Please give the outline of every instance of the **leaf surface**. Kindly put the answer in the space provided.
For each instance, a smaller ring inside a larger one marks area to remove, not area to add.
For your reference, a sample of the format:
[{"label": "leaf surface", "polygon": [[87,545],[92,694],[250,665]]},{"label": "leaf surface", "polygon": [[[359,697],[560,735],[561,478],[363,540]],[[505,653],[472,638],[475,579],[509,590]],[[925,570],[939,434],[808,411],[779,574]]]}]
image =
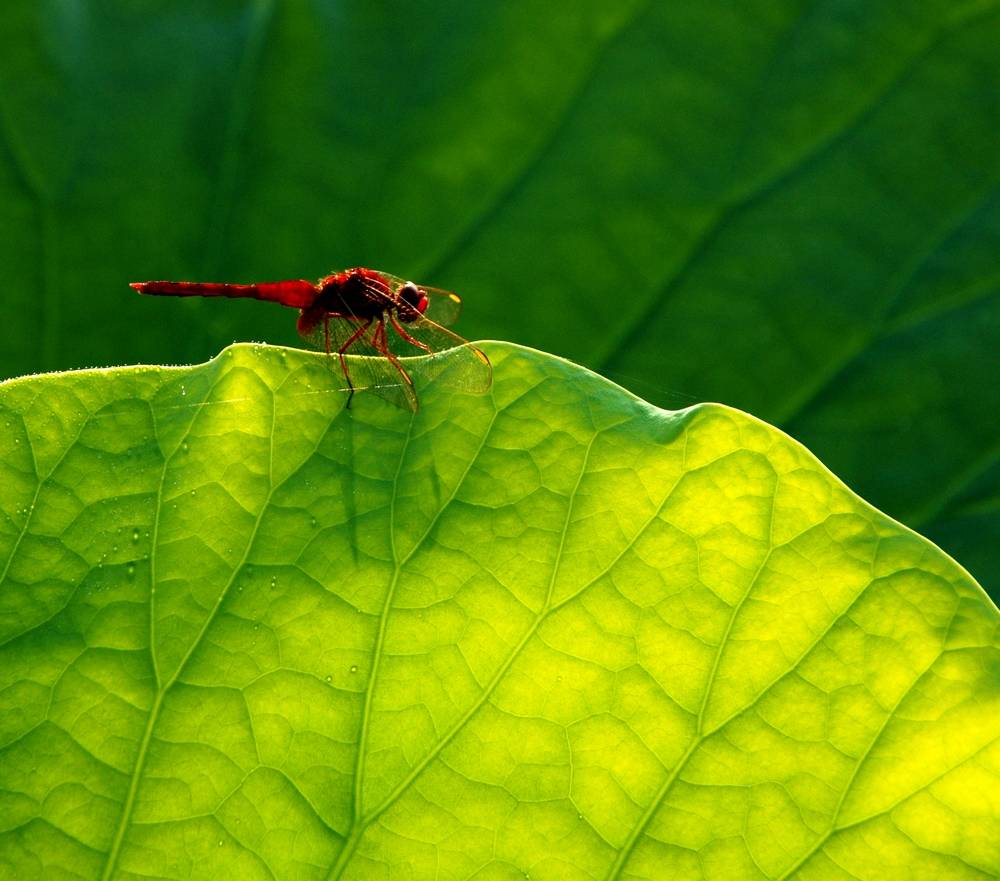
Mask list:
[{"label": "leaf surface", "polygon": [[189,368],[126,368],[29,378],[0,385],[0,871],[15,879],[436,879],[660,881],[664,879],[987,879],[1000,873],[1000,664],[996,610],[967,573],[930,543],[865,504],[786,434],[719,404],[662,412],[566,361],[494,342],[495,383],[489,396],[464,395],[418,379],[421,407],[415,417],[363,392],[349,410],[323,358],[292,350],[235,345],[207,364]]}]

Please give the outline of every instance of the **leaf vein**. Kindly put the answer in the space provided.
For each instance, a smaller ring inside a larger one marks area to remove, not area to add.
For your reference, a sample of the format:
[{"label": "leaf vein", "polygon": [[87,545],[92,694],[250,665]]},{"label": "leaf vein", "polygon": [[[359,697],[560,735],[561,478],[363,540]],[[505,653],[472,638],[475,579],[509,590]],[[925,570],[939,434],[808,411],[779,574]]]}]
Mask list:
[{"label": "leaf vein", "polygon": [[655,5],[651,2],[645,2],[632,16],[608,36],[591,61],[588,69],[561,110],[558,118],[552,124],[545,138],[509,180],[494,195],[489,203],[481,207],[433,259],[427,262],[415,275],[421,277],[432,278],[440,274],[449,261],[468,247],[502,209],[514,199],[549,155],[571,119],[574,111],[586,94],[600,67],[600,61],[624,34],[638,23]]},{"label": "leaf vein", "polygon": [[712,668],[707,679],[703,698],[698,713],[695,734],[685,753],[665,779],[648,807],[630,833],[606,877],[606,881],[614,881],[620,877],[638,842],[691,757],[704,740],[704,714],[707,707],[715,684],[722,658],[728,645],[734,624],[748,597],[752,594],[774,551],[773,536],[774,519],[779,481],[779,476],[775,474],[775,483],[771,497],[767,544],[768,549],[748,584],[747,589],[733,609],[715,655]]},{"label": "leaf vein", "polygon": [[918,68],[919,64],[953,34],[996,11],[996,4],[990,4],[955,17],[955,21],[940,29],[920,48],[870,102],[856,111],[841,128],[835,130],[773,174],[727,202],[706,222],[675,268],[649,299],[638,307],[619,330],[606,336],[607,342],[588,359],[588,364],[598,372],[606,372],[614,363],[618,355],[632,347],[664,303],[682,284],[697,264],[731,223],[780,187],[808,169],[843,142],[869,118],[875,114]]}]

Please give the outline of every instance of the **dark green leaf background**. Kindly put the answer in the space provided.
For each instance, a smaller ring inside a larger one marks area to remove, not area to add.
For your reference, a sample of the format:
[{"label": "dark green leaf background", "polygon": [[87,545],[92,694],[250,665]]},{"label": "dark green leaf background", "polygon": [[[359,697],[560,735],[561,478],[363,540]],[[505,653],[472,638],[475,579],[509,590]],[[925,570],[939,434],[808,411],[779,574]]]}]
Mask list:
[{"label": "dark green leaf background", "polygon": [[467,301],[464,335],[510,339],[577,359],[658,404],[675,407],[712,399],[746,409],[790,431],[868,500],[939,542],[995,593],[1000,539],[1000,395],[996,353],[1000,348],[1000,152],[997,148],[1000,7],[982,0],[650,3],[449,2],[398,4],[256,0],[15,0],[0,11],[0,267],[3,273],[1,375],[102,364],[201,361],[235,338],[294,343],[292,316],[261,303],[142,301],[124,286],[133,279],[182,277],[239,281],[320,275],[335,267],[369,264],[460,292]]}]

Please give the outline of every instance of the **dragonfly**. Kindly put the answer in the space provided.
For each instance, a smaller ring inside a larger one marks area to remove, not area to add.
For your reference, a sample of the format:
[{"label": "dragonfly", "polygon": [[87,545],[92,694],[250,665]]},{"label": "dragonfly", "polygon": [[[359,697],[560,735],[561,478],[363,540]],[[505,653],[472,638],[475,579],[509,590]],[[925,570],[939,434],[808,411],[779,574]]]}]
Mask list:
[{"label": "dragonfly", "polygon": [[[252,298],[299,309],[297,328],[301,336],[313,346],[337,358],[347,384],[348,408],[357,389],[370,389],[396,405],[417,412],[418,402],[412,377],[399,356],[407,354],[448,354],[440,359],[432,359],[434,380],[471,393],[486,393],[492,382],[492,367],[485,353],[448,329],[461,313],[461,299],[452,292],[413,283],[382,271],[357,267],[326,275],[316,283],[303,279],[249,284],[164,281],[135,282],[129,286],[147,295]],[[367,356],[348,363],[346,354]]]}]

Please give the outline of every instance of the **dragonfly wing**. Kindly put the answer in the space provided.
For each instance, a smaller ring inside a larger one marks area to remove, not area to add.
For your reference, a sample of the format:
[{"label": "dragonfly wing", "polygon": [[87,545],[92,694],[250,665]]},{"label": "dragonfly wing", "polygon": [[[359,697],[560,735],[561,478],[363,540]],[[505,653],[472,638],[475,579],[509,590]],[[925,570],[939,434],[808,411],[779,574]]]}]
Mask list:
[{"label": "dragonfly wing", "polygon": [[[462,302],[459,296],[450,291],[418,284],[417,287],[427,296],[428,304],[424,316],[438,325],[451,326],[459,318],[462,308]],[[406,282],[403,278],[379,270],[378,274],[389,285],[390,295],[387,301],[387,307],[391,306],[393,300]]]},{"label": "dragonfly wing", "polygon": [[492,384],[492,367],[485,353],[448,329],[423,316],[412,322],[390,321],[387,329],[390,339],[390,346],[398,355],[430,355],[420,366],[421,374],[435,381],[456,389],[473,393],[486,393]]},{"label": "dragonfly wing", "polygon": [[455,323],[461,314],[462,306],[461,298],[452,292],[446,290],[424,286],[420,286],[420,290],[426,294],[428,299],[428,306],[423,316],[440,326],[450,326]]},{"label": "dragonfly wing", "polygon": [[[343,390],[370,391],[397,406],[413,411],[417,410],[417,399],[409,373],[393,354],[391,358],[384,355],[379,318],[369,321],[351,317],[330,315],[320,322],[307,339],[320,350],[327,351],[327,327],[329,335],[329,350],[332,370],[344,377]],[[341,349],[345,360],[340,359]]]}]

